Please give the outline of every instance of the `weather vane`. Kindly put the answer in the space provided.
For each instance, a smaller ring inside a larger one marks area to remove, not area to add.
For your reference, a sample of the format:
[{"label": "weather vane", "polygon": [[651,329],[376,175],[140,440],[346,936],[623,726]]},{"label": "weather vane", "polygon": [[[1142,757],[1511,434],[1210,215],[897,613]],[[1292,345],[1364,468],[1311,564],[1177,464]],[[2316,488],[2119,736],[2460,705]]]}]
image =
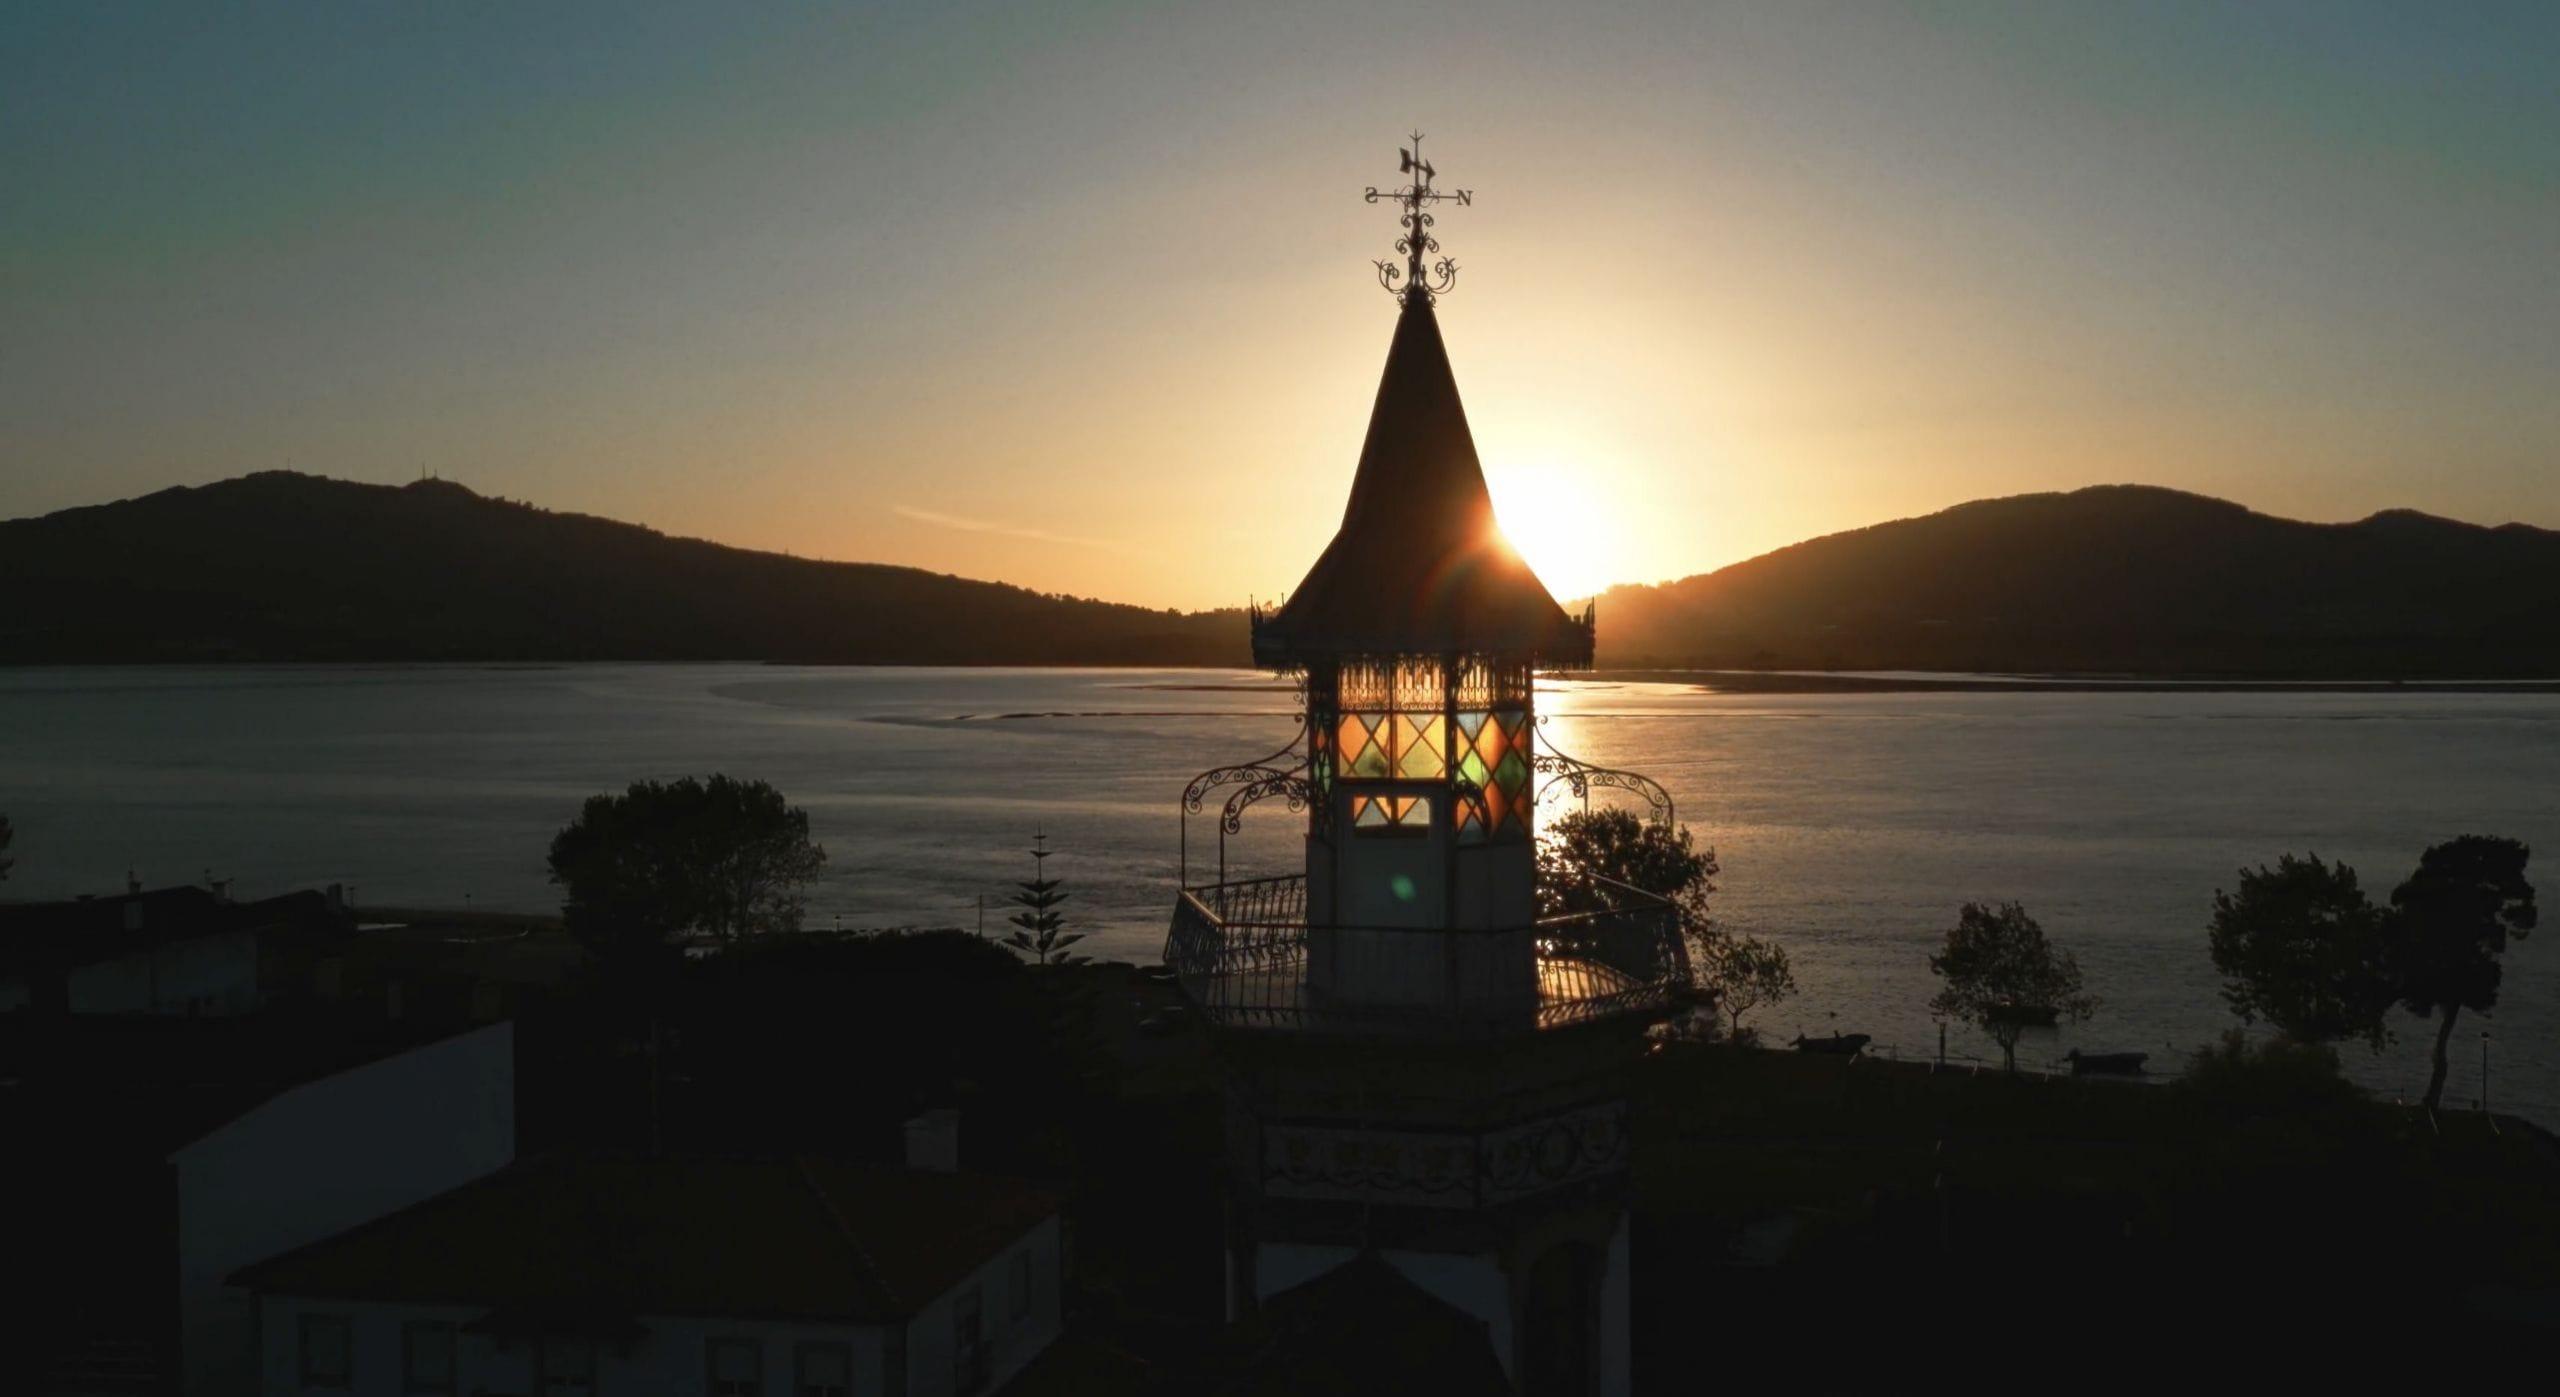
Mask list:
[{"label": "weather vane", "polygon": [[1407,232],[1394,245],[1406,258],[1403,267],[1385,259],[1375,261],[1381,285],[1401,302],[1417,295],[1427,304],[1452,288],[1458,267],[1454,259],[1438,257],[1425,277],[1424,254],[1440,252],[1440,245],[1429,231],[1436,220],[1426,207],[1448,199],[1463,207],[1472,205],[1472,190],[1437,191],[1431,183],[1437,171],[1421,156],[1422,133],[1415,131],[1411,146],[1401,150],[1401,173],[1412,177],[1407,184],[1386,192],[1373,185],[1365,188],[1365,202],[1374,203],[1389,198],[1405,206],[1399,221]]}]

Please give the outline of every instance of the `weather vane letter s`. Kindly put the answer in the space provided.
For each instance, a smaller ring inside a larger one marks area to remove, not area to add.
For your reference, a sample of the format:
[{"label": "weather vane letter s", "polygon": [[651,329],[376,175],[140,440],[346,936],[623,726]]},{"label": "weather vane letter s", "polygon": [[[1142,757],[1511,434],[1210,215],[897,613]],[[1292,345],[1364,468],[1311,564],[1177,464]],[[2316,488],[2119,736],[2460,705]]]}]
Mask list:
[{"label": "weather vane letter s", "polygon": [[1426,206],[1446,200],[1463,207],[1472,205],[1472,190],[1439,191],[1431,185],[1437,171],[1421,155],[1422,132],[1412,134],[1412,146],[1401,149],[1401,173],[1410,177],[1408,183],[1386,192],[1373,185],[1365,188],[1365,202],[1390,199],[1404,206],[1399,222],[1405,230],[1394,246],[1406,258],[1402,267],[1389,260],[1375,261],[1381,285],[1400,301],[1419,299],[1427,305],[1452,288],[1459,267],[1453,258],[1437,258],[1426,277],[1424,263],[1426,253],[1437,254],[1441,247],[1430,231],[1436,219]]}]

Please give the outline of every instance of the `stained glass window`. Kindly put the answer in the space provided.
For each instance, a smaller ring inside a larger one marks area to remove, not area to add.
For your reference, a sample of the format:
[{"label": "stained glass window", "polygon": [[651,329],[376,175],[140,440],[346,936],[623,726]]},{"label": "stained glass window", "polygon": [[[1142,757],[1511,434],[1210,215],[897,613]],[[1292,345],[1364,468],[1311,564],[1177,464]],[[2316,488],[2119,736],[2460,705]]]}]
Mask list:
[{"label": "stained glass window", "polygon": [[1431,824],[1431,798],[1423,796],[1364,795],[1352,797],[1352,819],[1355,828],[1365,832],[1425,832]]},{"label": "stained glass window", "polygon": [[[1528,836],[1531,819],[1533,773],[1530,732],[1531,674],[1526,665],[1466,657],[1449,666],[1433,660],[1347,661],[1329,674],[1310,677],[1310,776],[1319,790],[1329,792],[1333,782],[1456,782],[1467,788],[1451,804],[1452,829],[1469,842]],[[1352,826],[1372,832],[1428,827],[1430,801],[1415,796],[1354,796]]]}]

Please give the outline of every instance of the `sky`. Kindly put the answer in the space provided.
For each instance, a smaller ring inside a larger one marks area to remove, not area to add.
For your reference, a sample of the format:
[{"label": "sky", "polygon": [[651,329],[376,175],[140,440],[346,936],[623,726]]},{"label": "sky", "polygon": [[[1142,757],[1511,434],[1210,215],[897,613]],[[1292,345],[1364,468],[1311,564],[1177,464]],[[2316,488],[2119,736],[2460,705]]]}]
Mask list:
[{"label": "sky", "polygon": [[1445,186],[1474,190],[1435,230],[1464,270],[1439,316],[1504,523],[1560,595],[1700,573],[1807,537],[1993,496],[2132,480],[2204,492],[2291,517],[2347,521],[2386,507],[2560,527],[2560,5],[1600,4],[111,5],[13,4],[0,25],[0,518],[279,468],[391,483],[432,472],[490,494],[803,556],[891,562],[1157,606],[1226,606],[1291,588],[1337,524],[1395,315],[1369,264],[1392,253],[1393,211],[1361,200],[1417,127]]}]

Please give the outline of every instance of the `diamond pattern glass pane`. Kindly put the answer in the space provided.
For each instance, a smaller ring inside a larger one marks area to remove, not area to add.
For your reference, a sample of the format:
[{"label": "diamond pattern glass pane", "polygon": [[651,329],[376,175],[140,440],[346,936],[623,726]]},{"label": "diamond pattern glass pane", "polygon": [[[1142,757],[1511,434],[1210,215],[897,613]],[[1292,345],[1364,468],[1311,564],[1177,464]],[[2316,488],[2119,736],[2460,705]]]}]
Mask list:
[{"label": "diamond pattern glass pane", "polygon": [[1402,779],[1437,780],[1445,773],[1444,760],[1440,739],[1442,720],[1439,716],[1417,717],[1399,713],[1393,716],[1395,747],[1395,770]]},{"label": "diamond pattern glass pane", "polygon": [[[1387,754],[1371,719],[1358,714],[1343,714],[1339,726],[1342,771],[1347,779],[1382,779],[1390,775]],[[1374,721],[1382,727],[1385,721],[1382,717]]]}]

